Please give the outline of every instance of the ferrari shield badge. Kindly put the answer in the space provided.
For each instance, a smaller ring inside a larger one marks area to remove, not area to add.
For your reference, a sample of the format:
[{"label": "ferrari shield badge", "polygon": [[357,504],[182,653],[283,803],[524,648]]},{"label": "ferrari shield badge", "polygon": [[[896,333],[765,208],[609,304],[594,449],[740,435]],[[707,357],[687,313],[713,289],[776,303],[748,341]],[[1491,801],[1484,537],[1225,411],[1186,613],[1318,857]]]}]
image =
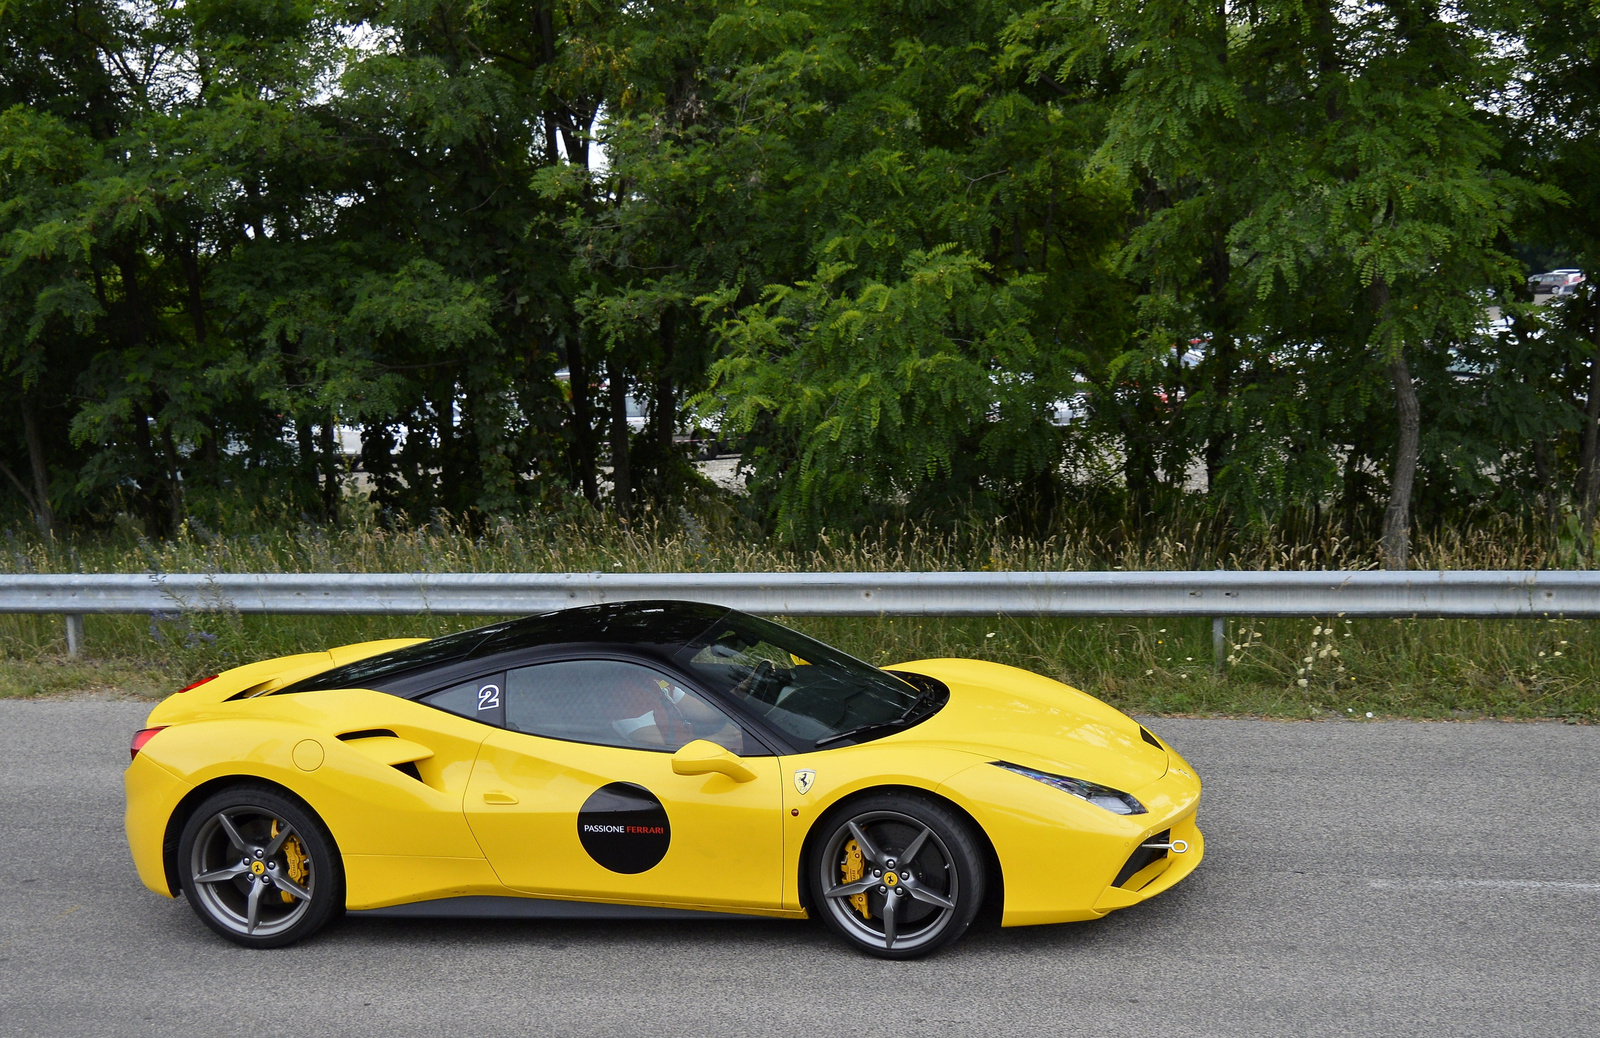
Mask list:
[{"label": "ferrari shield badge", "polygon": [[811,769],[799,769],[794,772],[794,786],[801,795],[807,794],[814,784],[816,775],[815,771]]}]

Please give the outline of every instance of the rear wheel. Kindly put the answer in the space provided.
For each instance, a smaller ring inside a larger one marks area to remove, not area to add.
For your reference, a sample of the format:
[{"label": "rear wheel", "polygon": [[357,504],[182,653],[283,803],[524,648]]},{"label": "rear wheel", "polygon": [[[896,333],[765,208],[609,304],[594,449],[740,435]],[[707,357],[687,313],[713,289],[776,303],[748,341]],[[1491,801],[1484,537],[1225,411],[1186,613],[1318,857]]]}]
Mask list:
[{"label": "rear wheel", "polygon": [[219,792],[202,803],[190,817],[179,839],[178,862],[180,880],[188,903],[203,922],[222,936],[247,947],[268,948],[291,944],[318,931],[343,903],[343,884],[332,838],[314,814],[275,790],[259,785],[240,785]]},{"label": "rear wheel", "polygon": [[813,902],[828,925],[856,947],[881,958],[908,959],[925,955],[959,937],[971,922],[983,900],[985,878],[982,855],[968,823],[944,805],[930,799],[908,794],[878,794],[854,801],[825,819],[809,871]]}]

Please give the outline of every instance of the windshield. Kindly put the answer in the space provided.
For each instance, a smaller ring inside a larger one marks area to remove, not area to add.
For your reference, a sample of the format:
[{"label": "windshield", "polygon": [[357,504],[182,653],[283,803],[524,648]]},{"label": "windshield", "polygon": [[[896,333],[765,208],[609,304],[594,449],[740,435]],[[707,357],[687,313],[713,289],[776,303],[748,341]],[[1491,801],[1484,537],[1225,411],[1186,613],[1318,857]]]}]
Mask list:
[{"label": "windshield", "polygon": [[736,701],[800,743],[813,746],[845,732],[880,725],[890,726],[902,723],[919,700],[919,690],[907,682],[780,625],[736,612],[728,613],[680,653],[678,660],[709,686]]}]

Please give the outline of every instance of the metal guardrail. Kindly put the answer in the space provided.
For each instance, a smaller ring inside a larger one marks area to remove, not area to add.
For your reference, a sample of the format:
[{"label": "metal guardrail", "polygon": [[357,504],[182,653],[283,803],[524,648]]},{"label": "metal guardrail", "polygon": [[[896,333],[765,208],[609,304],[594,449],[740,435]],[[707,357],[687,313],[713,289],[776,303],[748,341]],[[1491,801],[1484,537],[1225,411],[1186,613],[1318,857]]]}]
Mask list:
[{"label": "metal guardrail", "polygon": [[0,574],[0,612],[66,615],[69,653],[81,652],[83,614],[227,611],[250,614],[382,614],[513,615],[600,603],[653,598],[697,600],[768,615],[899,616],[958,616],[1213,617],[1214,645],[1222,651],[1225,617],[1430,617],[1459,618],[1600,617],[1600,571],[1466,571],[749,573],[223,574]]}]

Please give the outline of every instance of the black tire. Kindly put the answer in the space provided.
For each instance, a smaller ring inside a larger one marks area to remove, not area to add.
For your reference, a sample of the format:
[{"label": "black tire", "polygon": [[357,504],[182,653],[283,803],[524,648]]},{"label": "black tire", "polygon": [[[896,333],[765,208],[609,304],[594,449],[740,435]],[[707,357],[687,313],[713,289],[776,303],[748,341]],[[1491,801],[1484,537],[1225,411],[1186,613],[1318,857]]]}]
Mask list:
[{"label": "black tire", "polygon": [[931,798],[913,794],[883,793],[855,799],[828,814],[819,825],[807,870],[813,906],[826,924],[848,942],[868,954],[887,959],[910,959],[924,956],[958,938],[967,929],[983,903],[986,882],[984,856],[969,823],[949,807]]},{"label": "black tire", "polygon": [[185,898],[202,922],[227,939],[249,948],[273,948],[292,944],[316,932],[344,906],[343,868],[331,835],[312,811],[269,786],[250,783],[230,787],[209,797],[189,816],[179,840],[177,866]]}]

